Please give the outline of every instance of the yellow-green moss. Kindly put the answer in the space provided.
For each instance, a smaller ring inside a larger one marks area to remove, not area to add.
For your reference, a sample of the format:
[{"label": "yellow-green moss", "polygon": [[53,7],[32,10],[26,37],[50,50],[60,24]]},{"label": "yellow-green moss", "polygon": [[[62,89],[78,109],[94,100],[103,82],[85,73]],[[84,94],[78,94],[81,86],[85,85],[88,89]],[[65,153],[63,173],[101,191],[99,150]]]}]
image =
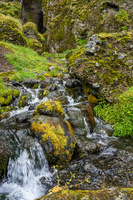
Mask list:
[{"label": "yellow-green moss", "polygon": [[37,106],[33,114],[34,115],[38,115],[42,114],[42,115],[48,112],[48,115],[52,115],[61,116],[63,119],[65,116],[65,115],[60,101],[49,101],[41,103],[39,106]]},{"label": "yellow-green moss", "polygon": [[14,89],[13,91],[13,95],[17,98],[18,96],[19,98],[20,92],[18,89]]},{"label": "yellow-green moss", "polygon": [[6,96],[0,96],[0,104],[1,106],[5,105],[9,105],[11,103],[12,99],[12,94],[10,94]]},{"label": "yellow-green moss", "polygon": [[67,145],[67,137],[64,136],[64,131],[59,124],[53,123],[37,124],[39,123],[33,122],[32,126],[32,130],[33,130],[39,133],[42,133],[42,143],[44,144],[48,142],[49,140],[52,143],[54,151],[54,155],[56,156],[64,154],[64,150]]}]

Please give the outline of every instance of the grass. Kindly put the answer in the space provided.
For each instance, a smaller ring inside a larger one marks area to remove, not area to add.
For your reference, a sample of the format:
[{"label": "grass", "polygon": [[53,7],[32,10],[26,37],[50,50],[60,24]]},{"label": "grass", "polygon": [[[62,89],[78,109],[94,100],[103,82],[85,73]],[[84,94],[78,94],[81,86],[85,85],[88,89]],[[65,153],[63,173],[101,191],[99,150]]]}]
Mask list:
[{"label": "grass", "polygon": [[[39,56],[36,51],[33,50],[29,48],[23,46],[19,46],[8,43],[2,41],[1,40],[0,45],[4,45],[6,48],[10,49],[12,53],[7,54],[6,57],[6,58],[10,64],[11,63],[14,67],[15,72],[10,75],[10,80],[15,79],[13,80],[20,81],[21,81],[27,78],[38,79],[38,74],[43,74],[44,72],[48,72],[50,76],[54,76],[58,75],[62,73],[66,70],[66,68],[62,66],[59,66],[59,62],[58,64],[55,59],[53,62],[47,61],[49,60],[45,57],[47,56]],[[55,69],[51,72],[49,72],[49,67],[51,66],[55,66]],[[50,53],[49,56],[50,58]]]},{"label": "grass", "polygon": [[113,124],[114,132],[114,136],[119,136],[124,137],[129,136],[133,136],[133,86],[126,91],[126,92],[119,96],[118,101],[118,102],[112,105],[102,105],[102,103],[95,107],[94,111],[97,116],[103,118],[106,123],[110,123]]}]

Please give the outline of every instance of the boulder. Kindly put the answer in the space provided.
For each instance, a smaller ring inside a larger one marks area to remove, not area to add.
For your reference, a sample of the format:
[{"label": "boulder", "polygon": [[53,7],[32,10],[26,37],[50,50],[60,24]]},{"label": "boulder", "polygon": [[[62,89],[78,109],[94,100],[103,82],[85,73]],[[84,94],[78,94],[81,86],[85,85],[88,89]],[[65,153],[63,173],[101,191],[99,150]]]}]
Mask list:
[{"label": "boulder", "polygon": [[47,157],[51,164],[55,164],[58,165],[58,168],[61,168],[65,166],[71,159],[76,144],[76,140],[74,132],[69,122],[68,122],[63,119],[65,115],[64,114],[61,104],[57,101],[47,101],[49,102],[44,102],[38,106],[37,107],[34,112],[32,118],[30,122],[31,126],[30,128],[33,136],[37,138],[39,138],[38,139],[42,145],[42,146],[46,153]]}]

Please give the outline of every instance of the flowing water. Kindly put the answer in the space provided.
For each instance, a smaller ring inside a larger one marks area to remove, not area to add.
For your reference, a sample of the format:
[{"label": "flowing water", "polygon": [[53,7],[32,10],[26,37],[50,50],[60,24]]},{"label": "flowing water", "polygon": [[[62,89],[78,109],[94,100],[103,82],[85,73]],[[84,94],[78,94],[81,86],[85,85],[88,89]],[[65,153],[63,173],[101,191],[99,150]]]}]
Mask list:
[{"label": "flowing water", "polygon": [[[95,117],[95,126],[93,132],[90,131],[90,127],[86,113],[85,106],[87,103],[87,98],[81,87],[70,89],[65,87],[66,78],[62,81],[56,78],[52,81],[57,86],[57,90],[50,92],[47,97],[40,100],[37,93],[41,90],[40,86],[34,90],[27,88],[23,85],[19,86],[20,93],[26,92],[29,96],[28,105],[23,108],[10,112],[8,118],[3,120],[0,124],[1,130],[4,130],[4,133],[11,136],[15,142],[15,150],[9,160],[7,171],[7,176],[3,180],[0,186],[0,200],[33,200],[42,196],[48,191],[48,189],[54,185],[56,180],[56,175],[50,169],[45,155],[41,146],[36,139],[34,139],[30,136],[29,125],[29,121],[36,106],[44,101],[51,100],[61,100],[65,114],[67,120],[71,123],[76,135],[79,145],[82,144],[82,149],[85,149],[85,155],[76,157],[76,155],[65,169],[58,172],[61,180],[61,184],[64,184],[70,178],[69,174],[71,171],[76,174],[76,177],[72,184],[76,184],[78,180],[82,180],[87,176],[91,182],[88,184],[83,184],[80,189],[100,188],[106,179],[105,185],[109,186],[111,184],[117,184],[121,186],[133,186],[133,151],[132,140],[128,139],[124,140],[108,135],[103,121]],[[96,152],[89,151],[88,148],[93,149],[96,145],[100,145],[100,151]],[[93,146],[91,148],[87,145]]]}]

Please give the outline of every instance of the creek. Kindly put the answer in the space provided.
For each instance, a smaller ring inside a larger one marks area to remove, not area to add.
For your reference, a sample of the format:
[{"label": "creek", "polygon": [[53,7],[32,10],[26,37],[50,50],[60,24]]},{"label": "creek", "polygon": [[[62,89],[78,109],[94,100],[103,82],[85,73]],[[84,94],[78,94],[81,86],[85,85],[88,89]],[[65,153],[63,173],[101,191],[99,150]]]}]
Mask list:
[{"label": "creek", "polygon": [[[2,180],[0,187],[0,200],[33,200],[42,196],[52,187],[56,184],[56,173],[51,169],[41,146],[38,142],[37,139],[32,137],[29,128],[29,121],[36,106],[45,101],[52,100],[61,100],[66,117],[65,119],[70,122],[75,132],[77,139],[77,148],[76,148],[71,162],[63,169],[58,172],[61,185],[64,185],[66,181],[68,181],[70,177],[70,172],[75,173],[75,177],[71,182],[74,190],[76,184],[83,181],[86,176],[89,179],[90,183],[84,183],[77,188],[80,189],[98,189],[104,187],[118,186],[123,187],[133,187],[133,141],[131,138],[122,139],[107,135],[111,127],[107,125],[99,118],[95,117],[95,125],[92,132],[86,111],[86,105],[88,105],[87,97],[84,93],[80,85],[75,82],[74,87],[66,87],[68,79],[70,83],[73,81],[67,74],[62,79],[54,78],[47,78],[51,85],[57,86],[50,90],[49,94],[45,97],[41,99],[39,97],[39,92],[42,90],[40,86],[36,89],[31,89],[21,84],[14,86],[19,89],[21,93],[26,93],[28,96],[28,101],[26,106],[10,112],[8,118],[2,120],[0,123],[1,138],[6,138],[6,141],[12,150],[7,169],[7,175]],[[16,106],[16,102],[14,102],[12,106]]]}]

